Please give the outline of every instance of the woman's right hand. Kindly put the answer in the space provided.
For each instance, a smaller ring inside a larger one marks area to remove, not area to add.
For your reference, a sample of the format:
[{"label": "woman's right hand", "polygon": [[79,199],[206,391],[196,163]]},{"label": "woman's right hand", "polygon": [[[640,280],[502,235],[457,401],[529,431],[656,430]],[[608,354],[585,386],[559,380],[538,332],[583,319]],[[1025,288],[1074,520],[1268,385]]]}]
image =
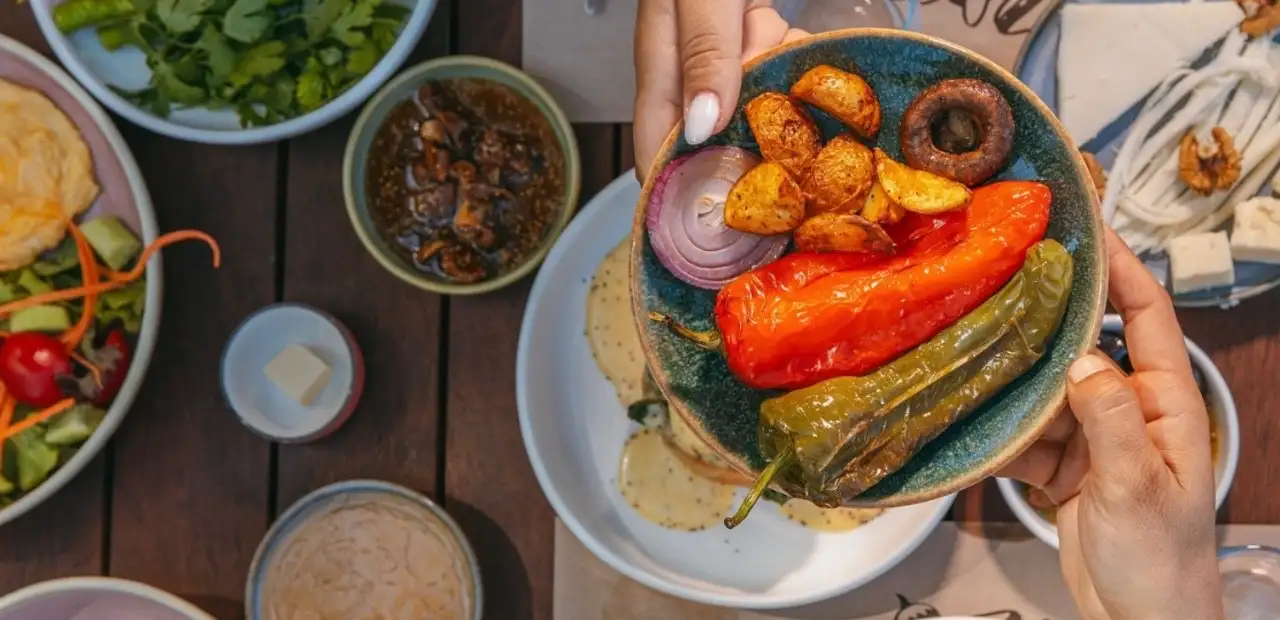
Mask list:
[{"label": "woman's right hand", "polygon": [[1126,377],[1107,357],[1095,352],[1075,362],[1068,371],[1069,408],[1039,441],[1001,473],[1039,488],[1059,506],[1057,516],[1062,572],[1084,619],[1217,620],[1224,617],[1215,540],[1215,483],[1212,463],[1208,413],[1192,374],[1183,336],[1168,294],[1117,235],[1108,230],[1109,298],[1124,319],[1124,332],[1135,373]]},{"label": "woman's right hand", "polygon": [[678,121],[685,120],[685,140],[692,145],[700,144],[723,129],[729,123],[738,100],[744,62],[781,43],[806,36],[805,32],[791,28],[771,6],[771,0],[639,0],[634,52],[637,82],[634,129],[636,173],[642,180],[658,151]]}]

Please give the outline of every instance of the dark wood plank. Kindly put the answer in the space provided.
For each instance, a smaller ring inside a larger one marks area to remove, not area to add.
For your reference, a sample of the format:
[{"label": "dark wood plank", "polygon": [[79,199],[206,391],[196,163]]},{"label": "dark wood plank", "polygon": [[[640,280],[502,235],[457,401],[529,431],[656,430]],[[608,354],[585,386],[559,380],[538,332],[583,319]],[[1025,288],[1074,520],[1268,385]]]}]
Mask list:
[{"label": "dark wood plank", "polygon": [[242,610],[244,574],[267,523],[270,444],[247,431],[223,402],[218,383],[218,361],[232,331],[247,314],[275,300],[274,258],[275,254],[278,153],[277,145],[231,148],[185,144],[129,127],[124,130],[149,183],[162,230],[194,228],[208,232],[223,243],[223,268],[212,271],[209,251],[200,245],[181,245],[165,252],[166,292],[160,343],[146,384],[129,419],[120,430],[115,444],[109,570],[112,575],[140,580],[191,598],[219,617],[237,617]]},{"label": "dark wood plank", "polygon": [[[514,386],[516,345],[531,278],[504,290],[478,298],[456,298],[450,301],[446,460],[446,483],[447,505],[475,545],[486,583],[488,617],[507,619],[551,619],[554,514],[545,499],[529,465],[517,422]],[[576,126],[584,169],[582,193],[584,203],[615,176],[613,161],[616,153],[613,125]]]},{"label": "dark wood plank", "polygon": [[[367,382],[362,401],[350,421],[337,434],[312,445],[278,447],[278,511],[318,486],[345,479],[370,478],[392,481],[439,498],[438,466],[441,456],[439,425],[442,303],[440,297],[411,287],[384,270],[365,249],[352,229],[343,198],[343,153],[354,119],[350,117],[325,129],[293,140],[289,147],[283,296],[288,300],[308,303],[332,312],[353,331],[362,348],[367,365]],[[449,2],[441,3],[411,62],[448,53],[451,16]]]},{"label": "dark wood plank", "polygon": [[[486,581],[486,616],[514,620],[551,618],[554,517],[530,469],[518,428],[514,391],[514,363],[518,333],[530,282],[526,281],[485,297],[450,300],[445,490],[449,507],[475,545]],[[519,64],[521,17],[519,0],[466,0],[458,4],[458,51],[494,57],[512,64]],[[588,198],[616,175],[617,153],[614,127],[610,125],[576,126],[583,166],[582,199]]]},{"label": "dark wood plank", "polygon": [[1210,354],[1231,388],[1239,414],[1241,434],[1241,453],[1233,487],[1219,518],[1234,523],[1280,523],[1280,495],[1274,491],[1280,483],[1280,471],[1273,466],[1273,449],[1280,448],[1280,402],[1275,395],[1280,365],[1280,325],[1276,321],[1276,311],[1280,306],[1280,289],[1243,303],[1239,307],[1226,311],[1212,309],[1179,311],[1179,319],[1188,336]]},{"label": "dark wood plank", "polygon": [[[77,477],[50,499],[18,520],[0,528],[0,548],[6,551],[0,555],[0,592],[6,593],[38,581],[67,576],[100,574],[103,568],[103,552],[105,537],[105,453],[90,463]],[[51,57],[28,6],[9,2],[0,2],[0,33],[13,38]]]}]

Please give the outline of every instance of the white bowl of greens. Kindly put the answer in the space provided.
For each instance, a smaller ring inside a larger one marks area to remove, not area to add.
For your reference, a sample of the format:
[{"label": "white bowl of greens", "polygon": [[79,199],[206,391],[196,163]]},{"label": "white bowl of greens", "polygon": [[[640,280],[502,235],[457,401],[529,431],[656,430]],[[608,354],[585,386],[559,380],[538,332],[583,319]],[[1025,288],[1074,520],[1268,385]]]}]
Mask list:
[{"label": "white bowl of greens", "polygon": [[285,140],[326,125],[356,108],[399,69],[423,35],[438,0],[31,0],[31,5],[40,29],[57,58],[93,96],[122,117],[153,132],[186,141],[213,144],[241,145]]},{"label": "white bowl of greens", "polygon": [[[0,409],[0,526],[17,518],[52,496],[88,464],[107,442],[131,407],[154,350],[160,317],[162,270],[158,255],[139,270],[146,279],[130,279],[120,273],[138,264],[141,248],[159,237],[148,191],[130,151],[105,112],[70,77],[49,60],[13,40],[0,36],[0,80],[34,92],[32,98],[46,98],[64,114],[70,134],[80,139],[90,155],[95,193],[86,196],[92,200],[76,219],[105,277],[132,282],[99,295],[83,331],[77,328],[84,305],[81,299],[39,301],[33,295],[74,288],[81,283],[81,265],[75,243],[65,241],[39,254],[6,264],[0,272],[0,382],[4,386]],[[0,235],[9,243],[29,241],[22,231],[24,207],[22,201],[0,204]],[[99,372],[96,381],[83,365],[72,372],[53,374],[55,393],[36,393],[50,386],[33,373],[50,369],[75,357],[90,361]],[[34,345],[49,346],[50,340],[63,346],[46,357],[31,356]],[[26,402],[32,397],[62,404],[64,409],[43,419],[36,413],[51,410],[44,402]],[[0,198],[13,200],[13,179],[0,175]],[[119,357],[118,343],[127,347],[127,360]],[[21,124],[0,124],[1,133]],[[11,410],[2,404],[11,400],[20,403]],[[33,370],[8,355],[39,367]]]}]

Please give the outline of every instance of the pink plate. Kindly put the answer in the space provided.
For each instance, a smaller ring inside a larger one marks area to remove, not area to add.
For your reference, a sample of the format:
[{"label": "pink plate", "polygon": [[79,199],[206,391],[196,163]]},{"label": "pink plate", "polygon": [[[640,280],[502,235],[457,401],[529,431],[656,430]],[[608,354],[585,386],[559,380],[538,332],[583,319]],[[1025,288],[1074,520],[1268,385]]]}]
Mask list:
[{"label": "pink plate", "polygon": [[[60,108],[79,129],[92,152],[97,180],[103,192],[90,210],[90,215],[112,214],[118,216],[148,243],[157,237],[158,231],[150,197],[138,167],[128,147],[108,116],[61,68],[24,45],[0,34],[0,78],[41,92]],[[100,428],[67,463],[42,484],[13,504],[0,510],[0,526],[30,510],[60,489],[90,461],[107,442],[132,404],[149,364],[156,342],[162,299],[162,272],[160,256],[155,256],[147,270],[146,310],[133,362],[121,392],[110,408]]]}]

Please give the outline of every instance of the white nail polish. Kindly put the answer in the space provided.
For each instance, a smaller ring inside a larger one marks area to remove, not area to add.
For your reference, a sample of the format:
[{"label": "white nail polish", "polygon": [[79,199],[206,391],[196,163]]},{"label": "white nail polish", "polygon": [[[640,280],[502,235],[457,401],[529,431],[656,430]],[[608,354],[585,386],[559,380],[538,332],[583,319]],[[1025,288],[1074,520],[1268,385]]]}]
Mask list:
[{"label": "white nail polish", "polygon": [[686,142],[692,145],[697,145],[706,141],[714,132],[719,119],[720,107],[718,97],[712,92],[703,92],[696,95],[686,110],[684,134]]}]

